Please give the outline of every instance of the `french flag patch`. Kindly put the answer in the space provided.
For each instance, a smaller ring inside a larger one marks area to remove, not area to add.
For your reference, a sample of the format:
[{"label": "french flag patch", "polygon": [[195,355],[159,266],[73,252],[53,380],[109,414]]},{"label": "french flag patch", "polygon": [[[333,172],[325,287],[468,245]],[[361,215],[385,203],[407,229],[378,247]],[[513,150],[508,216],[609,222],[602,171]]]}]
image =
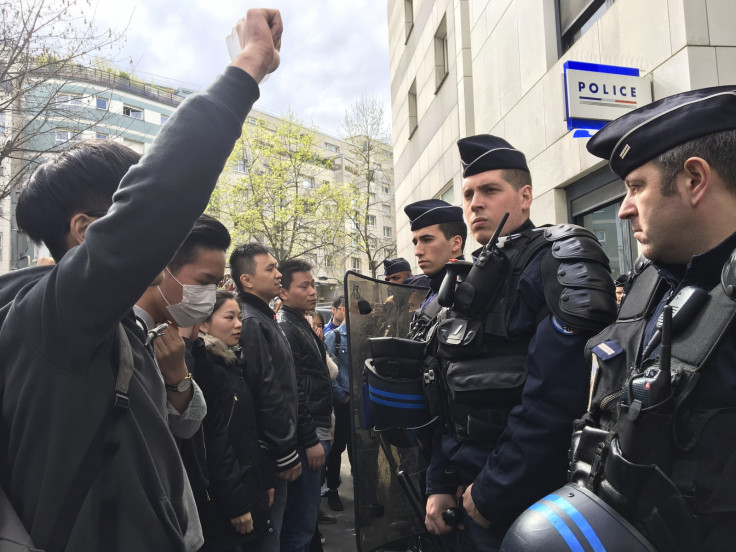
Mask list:
[{"label": "french flag patch", "polygon": [[593,347],[591,350],[599,359],[603,360],[607,360],[616,356],[620,354],[623,350],[619,344],[612,340],[607,340]]}]

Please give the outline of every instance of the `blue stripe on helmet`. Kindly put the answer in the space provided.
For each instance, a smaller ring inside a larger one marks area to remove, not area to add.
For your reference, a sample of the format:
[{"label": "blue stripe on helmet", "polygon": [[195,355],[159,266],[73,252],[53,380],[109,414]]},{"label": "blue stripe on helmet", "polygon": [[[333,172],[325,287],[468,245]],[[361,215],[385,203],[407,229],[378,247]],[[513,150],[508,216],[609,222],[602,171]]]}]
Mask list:
[{"label": "blue stripe on helmet", "polygon": [[593,528],[579,511],[569,502],[558,495],[551,494],[541,500],[548,500],[565,512],[574,522],[583,534],[595,552],[606,552],[606,550]]},{"label": "blue stripe on helmet", "polygon": [[548,507],[538,502],[532,505],[529,509],[537,512],[543,515],[554,527],[565,541],[572,552],[584,552],[584,548],[570,529],[558,515]]}]

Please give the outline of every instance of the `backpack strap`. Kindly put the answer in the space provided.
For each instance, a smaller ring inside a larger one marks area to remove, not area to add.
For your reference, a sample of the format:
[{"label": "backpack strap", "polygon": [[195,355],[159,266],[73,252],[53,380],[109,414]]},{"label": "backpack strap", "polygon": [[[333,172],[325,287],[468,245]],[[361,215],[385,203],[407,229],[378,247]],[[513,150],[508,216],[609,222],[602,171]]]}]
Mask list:
[{"label": "backpack strap", "polygon": [[119,363],[113,400],[107,414],[101,422],[86,452],[63,502],[64,507],[57,517],[45,548],[48,552],[63,552],[66,548],[71,533],[83,503],[102,466],[114,456],[117,450],[117,426],[119,421],[129,410],[128,390],[134,367],[131,347],[122,323],[118,327],[118,347]]}]

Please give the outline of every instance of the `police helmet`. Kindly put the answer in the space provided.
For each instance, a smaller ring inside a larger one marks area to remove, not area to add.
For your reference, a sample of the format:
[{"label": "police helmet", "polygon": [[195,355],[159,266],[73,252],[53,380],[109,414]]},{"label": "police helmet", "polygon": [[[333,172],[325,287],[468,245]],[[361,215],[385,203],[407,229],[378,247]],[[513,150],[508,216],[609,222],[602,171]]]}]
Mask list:
[{"label": "police helmet", "polygon": [[571,482],[560,489],[538,501],[519,516],[512,525],[505,537],[500,548],[500,552],[558,552],[569,551],[614,552],[618,551],[633,552],[655,552],[655,548],[648,542],[642,534],[600,498],[590,491]]}]

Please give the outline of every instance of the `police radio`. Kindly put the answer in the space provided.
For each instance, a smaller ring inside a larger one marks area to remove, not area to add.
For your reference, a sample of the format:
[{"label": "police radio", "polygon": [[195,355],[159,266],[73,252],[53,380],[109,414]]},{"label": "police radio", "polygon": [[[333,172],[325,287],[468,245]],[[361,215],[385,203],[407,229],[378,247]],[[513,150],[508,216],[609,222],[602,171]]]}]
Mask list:
[{"label": "police radio", "polygon": [[672,337],[686,326],[700,310],[709,298],[708,294],[704,289],[694,286],[689,286],[682,289],[664,309],[656,324],[656,331],[642,353],[642,359],[646,360],[655,348],[661,343],[659,366],[649,368],[632,378],[622,390],[621,401],[625,404],[632,404],[638,400],[642,408],[654,406],[668,399],[672,393],[671,384],[671,347]]},{"label": "police radio", "polygon": [[666,305],[657,325],[662,344],[659,359],[659,366],[647,369],[644,373],[631,379],[622,392],[622,400],[633,405],[637,400],[643,408],[658,405],[669,399],[672,395],[671,382],[671,352],[673,309],[672,305]]},{"label": "police radio", "polygon": [[451,299],[443,297],[447,307],[451,305],[457,311],[467,316],[477,317],[485,313],[492,306],[496,294],[500,290],[505,279],[510,265],[506,256],[496,247],[502,230],[510,214],[506,212],[499,225],[490,239],[480,252],[475,262],[469,270],[463,282],[459,283],[454,290],[454,295]]}]

